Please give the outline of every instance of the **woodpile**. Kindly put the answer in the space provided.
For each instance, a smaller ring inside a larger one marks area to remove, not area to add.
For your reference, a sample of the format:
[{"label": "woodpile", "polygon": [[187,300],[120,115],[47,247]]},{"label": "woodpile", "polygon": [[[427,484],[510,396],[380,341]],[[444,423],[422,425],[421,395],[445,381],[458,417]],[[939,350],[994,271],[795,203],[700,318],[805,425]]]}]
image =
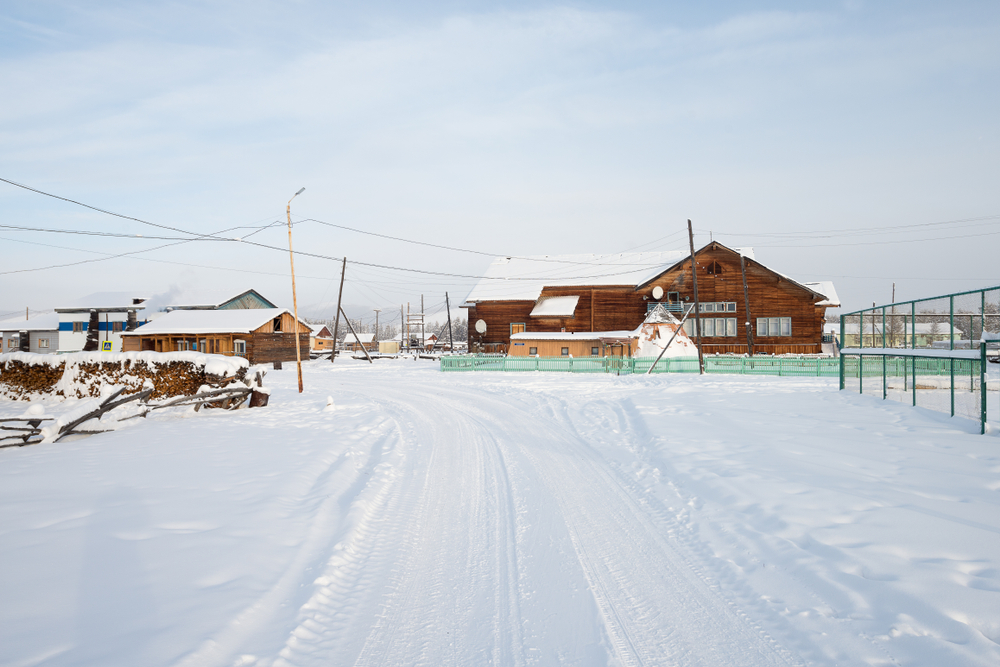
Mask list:
[{"label": "woodpile", "polygon": [[[218,388],[246,380],[246,367],[240,368],[232,375],[222,376],[206,373],[203,365],[188,361],[169,360],[148,362],[144,359],[126,359],[94,361],[92,354],[77,362],[71,355],[54,364],[50,355],[36,355],[45,359],[36,364],[12,359],[0,362],[0,396],[16,400],[28,400],[42,396],[62,396],[72,398],[100,397],[106,387],[123,388],[125,397],[151,388],[153,400],[197,394],[202,385]],[[142,353],[147,357],[157,353]]]},{"label": "woodpile", "polygon": [[30,400],[30,395],[52,395],[56,393],[56,385],[64,375],[66,362],[51,365],[45,364],[31,364],[18,360],[10,360],[0,365],[0,391],[9,398],[16,400]]}]

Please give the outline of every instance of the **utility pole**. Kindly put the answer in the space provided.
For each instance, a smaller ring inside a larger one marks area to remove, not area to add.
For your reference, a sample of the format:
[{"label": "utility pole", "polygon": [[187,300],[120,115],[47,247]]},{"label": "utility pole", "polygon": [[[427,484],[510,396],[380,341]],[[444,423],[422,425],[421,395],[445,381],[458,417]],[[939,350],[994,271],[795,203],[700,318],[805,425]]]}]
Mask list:
[{"label": "utility pole", "polygon": [[293,297],[294,320],[293,329],[295,338],[298,384],[298,389],[299,393],[303,393],[303,381],[301,363],[300,341],[299,330],[299,321],[297,313],[297,301],[294,270],[294,256],[292,248],[292,228],[290,216],[290,204],[293,199],[305,190],[304,186],[292,196],[288,202],[286,210],[287,215],[290,259]]},{"label": "utility pole", "polygon": [[752,320],[749,302],[744,256],[741,251],[740,256],[740,260],[744,294],[745,306],[745,328],[748,345],[748,353],[751,358],[754,354],[754,346],[753,339]]},{"label": "utility pole", "polygon": [[698,294],[697,277],[692,225],[691,220],[688,219],[689,242],[691,257],[691,266],[693,285],[693,289],[695,304],[695,316],[696,338],[699,362],[699,374],[704,374],[704,367],[700,321],[700,308]]},{"label": "utility pole", "polygon": [[401,303],[400,312],[400,341],[399,352],[402,352],[404,348],[403,341],[404,343],[405,329],[405,322],[403,305]]},{"label": "utility pole", "polygon": [[373,309],[376,315],[374,341],[377,345],[379,338],[379,326],[378,322],[381,309]]},{"label": "utility pole", "polygon": [[424,315],[425,317],[424,302],[424,296],[422,293],[421,298],[421,320],[420,324],[421,332],[421,341],[420,346],[422,351],[425,347],[425,342],[426,344],[425,336]]},{"label": "utility pole", "polygon": [[450,352],[454,353],[454,345],[452,325],[450,314],[450,305],[448,293],[446,291],[446,307],[448,315],[448,328],[449,332]]},{"label": "utility pole", "polygon": [[339,322],[341,310],[341,306],[342,292],[344,283],[344,279],[346,271],[346,257],[343,257],[342,273],[338,295],[337,307],[333,336],[334,340],[333,347],[331,354],[331,363],[333,363],[335,359],[339,340],[338,336]]}]

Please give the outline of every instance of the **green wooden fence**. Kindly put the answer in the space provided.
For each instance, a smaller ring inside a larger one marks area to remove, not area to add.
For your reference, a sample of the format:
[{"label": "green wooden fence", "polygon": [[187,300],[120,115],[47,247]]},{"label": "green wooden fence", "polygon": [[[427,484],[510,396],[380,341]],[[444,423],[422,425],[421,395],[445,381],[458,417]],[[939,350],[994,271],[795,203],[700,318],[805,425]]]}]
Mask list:
[{"label": "green wooden fence", "polygon": [[[586,357],[516,357],[496,355],[443,356],[440,361],[442,372],[478,371],[520,372],[535,371],[581,373],[636,374],[646,373],[656,358]],[[831,358],[799,357],[761,357],[705,356],[705,373],[787,376],[839,377],[839,360]],[[698,373],[698,361],[696,357],[686,358],[662,358],[652,373]]]}]

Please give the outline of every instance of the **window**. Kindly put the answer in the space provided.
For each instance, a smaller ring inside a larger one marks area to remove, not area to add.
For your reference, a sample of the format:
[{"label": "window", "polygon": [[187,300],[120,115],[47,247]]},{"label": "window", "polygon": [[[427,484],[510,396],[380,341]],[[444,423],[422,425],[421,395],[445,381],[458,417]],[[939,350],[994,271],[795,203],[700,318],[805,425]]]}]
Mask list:
[{"label": "window", "polygon": [[779,336],[791,336],[791,318],[787,317],[773,318],[757,318],[757,326],[756,335],[772,337]]},{"label": "window", "polygon": [[537,355],[537,347],[530,347],[529,350],[529,354],[532,355]]},{"label": "window", "polygon": [[736,312],[736,302],[703,302],[699,304],[699,312],[703,313],[722,312]]},{"label": "window", "polygon": [[525,323],[510,323],[510,334],[512,335],[518,333],[524,332],[526,327],[525,328]]},{"label": "window", "polygon": [[561,356],[568,356],[569,354],[569,348],[567,347],[562,347],[561,350]]},{"label": "window", "polygon": [[723,267],[717,262],[713,262],[708,265],[706,269],[708,274],[713,275],[719,275],[723,273]]},{"label": "window", "polygon": [[[703,337],[734,337],[737,335],[736,330],[736,318],[701,318],[701,328]],[[683,324],[683,331],[690,337],[695,337],[696,333],[695,322],[694,318],[690,318]]]},{"label": "window", "polygon": [[73,333],[82,333],[87,331],[87,322],[72,322],[73,328]]},{"label": "window", "polygon": [[49,348],[49,341],[47,338],[37,339],[37,347],[45,349]]},{"label": "window", "polygon": [[272,324],[272,328],[273,332],[282,332],[281,320],[281,316],[274,318]]},{"label": "window", "polygon": [[679,302],[680,300],[680,296],[679,292],[668,292],[668,301],[671,302]]},{"label": "window", "polygon": [[13,348],[18,347],[19,339],[14,337],[12,337],[8,339],[8,346],[9,348]]},{"label": "window", "polygon": [[123,331],[124,327],[124,322],[120,321],[111,322],[112,326],[112,332],[119,333]]},{"label": "window", "polygon": [[591,355],[594,356],[599,356],[599,347],[595,346],[591,348]]},{"label": "window", "polygon": [[233,341],[234,347],[234,354],[237,356],[246,356],[246,344],[245,340],[240,340],[238,339]]}]

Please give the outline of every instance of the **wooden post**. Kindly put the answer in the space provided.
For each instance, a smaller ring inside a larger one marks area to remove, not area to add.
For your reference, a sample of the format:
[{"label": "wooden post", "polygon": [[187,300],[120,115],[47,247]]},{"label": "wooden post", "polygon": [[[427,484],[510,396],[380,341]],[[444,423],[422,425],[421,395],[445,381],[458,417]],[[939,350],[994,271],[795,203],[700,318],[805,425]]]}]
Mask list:
[{"label": "wooden post", "polygon": [[744,256],[741,251],[740,256],[740,260],[744,294],[746,318],[745,323],[745,327],[748,345],[748,353],[751,358],[754,355],[752,321],[748,295],[748,286],[746,276]]},{"label": "wooden post", "polygon": [[[303,380],[301,364],[301,356],[299,330],[299,321],[297,313],[297,299],[294,269],[294,257],[292,245],[292,226],[290,216],[290,199],[286,207],[288,230],[290,263],[293,297],[294,329],[296,352],[297,369],[298,389],[299,393],[303,393]],[[293,199],[306,188],[302,188],[291,198]]]},{"label": "wooden post", "polygon": [[341,311],[348,326],[351,332],[355,337],[356,340],[360,345],[366,357],[370,363],[374,363],[364,345],[360,340],[355,331],[349,319],[343,311]]},{"label": "wooden post", "polygon": [[689,241],[691,256],[691,265],[695,306],[695,314],[696,342],[698,351],[699,365],[699,374],[704,374],[704,365],[702,347],[700,320],[700,310],[698,294],[695,254],[693,242],[693,233],[691,219],[688,220]]},{"label": "wooden post", "polygon": [[376,315],[375,328],[375,332],[373,340],[375,344],[377,349],[377,344],[379,340],[379,322],[378,324],[380,309],[373,309]]},{"label": "wooden post", "polygon": [[448,319],[449,340],[450,344],[450,352],[454,354],[454,345],[452,325],[450,314],[450,305],[449,296],[446,291],[446,307]]},{"label": "wooden post", "polygon": [[335,359],[337,351],[339,322],[341,310],[341,305],[342,293],[344,282],[344,278],[346,271],[346,257],[343,257],[342,273],[338,295],[337,309],[335,317],[335,322],[333,336],[334,340],[333,345],[333,349],[331,353],[331,363],[333,363]]}]

